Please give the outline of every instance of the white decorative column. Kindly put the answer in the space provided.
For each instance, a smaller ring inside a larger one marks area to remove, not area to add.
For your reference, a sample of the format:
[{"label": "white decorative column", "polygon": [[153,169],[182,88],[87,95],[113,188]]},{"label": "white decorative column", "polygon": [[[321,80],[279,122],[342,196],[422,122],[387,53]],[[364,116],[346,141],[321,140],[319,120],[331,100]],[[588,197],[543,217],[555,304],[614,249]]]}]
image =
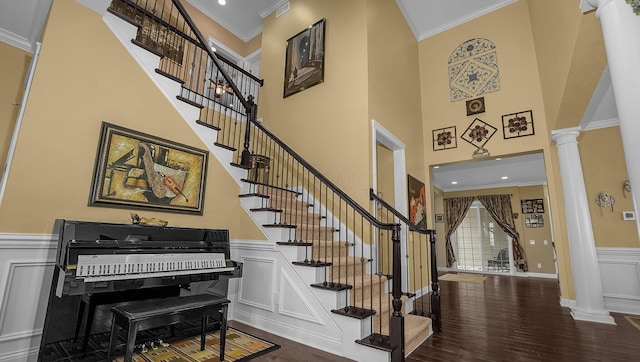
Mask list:
[{"label": "white decorative column", "polygon": [[601,323],[616,324],[605,307],[602,282],[589,210],[589,206],[578,147],[577,137],[580,133],[580,127],[571,128],[552,131],[551,139],[556,143],[559,160],[565,205],[569,247],[570,251],[574,288],[576,297],[576,304],[572,309],[571,314],[574,319]]},{"label": "white decorative column", "polygon": [[[583,0],[580,7],[584,10],[589,10],[587,4],[597,8],[596,15],[600,20],[615,99],[627,169],[632,191],[633,202],[636,213],[640,212],[640,163],[637,158],[640,154],[640,143],[637,138],[640,134],[640,99],[638,95],[640,87],[640,17],[633,12],[631,5],[622,0],[587,0]],[[640,218],[636,218],[637,229],[640,235]]]}]

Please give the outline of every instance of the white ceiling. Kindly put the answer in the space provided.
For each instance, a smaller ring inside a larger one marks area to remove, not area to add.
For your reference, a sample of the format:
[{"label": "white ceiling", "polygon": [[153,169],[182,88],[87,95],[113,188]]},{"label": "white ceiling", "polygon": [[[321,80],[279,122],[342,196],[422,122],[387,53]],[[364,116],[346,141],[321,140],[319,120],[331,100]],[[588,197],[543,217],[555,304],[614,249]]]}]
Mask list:
[{"label": "white ceiling", "polygon": [[[438,169],[433,170],[434,185],[445,191],[454,190],[486,188],[496,186],[539,184],[545,183],[544,162],[541,154],[505,158],[501,161],[489,160],[476,160],[465,163],[443,165]],[[516,0],[395,0],[418,41],[498,9]],[[288,1],[286,0],[228,0],[226,5],[221,7],[216,0],[185,0],[210,17],[244,41],[248,41],[262,32],[263,19]],[[25,0],[15,1],[5,0],[0,2],[0,41],[30,51],[34,51],[48,13],[52,0]],[[606,69],[581,122],[581,127],[596,128],[598,124],[611,124],[617,122],[617,117],[609,73]],[[499,180],[500,176],[508,176],[509,180]],[[459,185],[451,185],[452,180],[457,180]]]}]

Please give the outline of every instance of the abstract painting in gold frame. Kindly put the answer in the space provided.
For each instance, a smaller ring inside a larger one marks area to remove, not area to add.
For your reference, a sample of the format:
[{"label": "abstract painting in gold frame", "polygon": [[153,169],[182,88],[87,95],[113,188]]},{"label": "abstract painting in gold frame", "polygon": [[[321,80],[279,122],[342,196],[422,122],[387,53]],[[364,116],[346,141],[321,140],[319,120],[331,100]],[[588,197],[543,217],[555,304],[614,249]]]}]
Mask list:
[{"label": "abstract painting in gold frame", "polygon": [[89,202],[89,206],[100,206],[145,209],[153,209],[170,212],[202,214],[208,161],[208,152],[203,150],[105,122],[102,122]]}]

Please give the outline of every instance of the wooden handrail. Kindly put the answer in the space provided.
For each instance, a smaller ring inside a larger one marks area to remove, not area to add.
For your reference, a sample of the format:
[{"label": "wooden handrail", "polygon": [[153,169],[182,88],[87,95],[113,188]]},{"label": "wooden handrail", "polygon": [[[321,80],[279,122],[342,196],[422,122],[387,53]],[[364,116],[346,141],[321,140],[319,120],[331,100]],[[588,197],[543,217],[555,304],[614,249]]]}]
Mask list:
[{"label": "wooden handrail", "polygon": [[226,81],[233,90],[233,92],[242,104],[248,115],[249,115],[253,107],[248,101],[247,99],[242,96],[241,92],[228,74],[221,65],[219,59],[211,49],[207,46],[208,42],[197,27],[195,23],[179,0],[171,0],[185,20],[187,24],[194,33],[203,46],[203,48],[207,53]]}]

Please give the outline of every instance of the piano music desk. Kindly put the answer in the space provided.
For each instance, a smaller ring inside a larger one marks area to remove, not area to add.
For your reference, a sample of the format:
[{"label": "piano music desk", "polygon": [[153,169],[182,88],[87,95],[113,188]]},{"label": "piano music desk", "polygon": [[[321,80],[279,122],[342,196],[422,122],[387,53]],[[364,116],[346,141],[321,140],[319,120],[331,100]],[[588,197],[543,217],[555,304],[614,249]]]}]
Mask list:
[{"label": "piano music desk", "polygon": [[209,316],[214,315],[218,312],[222,313],[220,336],[220,360],[223,361],[227,326],[227,308],[230,300],[207,294],[198,295],[129,302],[112,307],[112,325],[108,356],[111,362],[115,351],[119,327],[127,331],[124,362],[131,362],[136,339],[136,335],[139,330],[171,325],[188,320],[201,319],[201,350],[204,350],[207,326],[209,322]]}]

